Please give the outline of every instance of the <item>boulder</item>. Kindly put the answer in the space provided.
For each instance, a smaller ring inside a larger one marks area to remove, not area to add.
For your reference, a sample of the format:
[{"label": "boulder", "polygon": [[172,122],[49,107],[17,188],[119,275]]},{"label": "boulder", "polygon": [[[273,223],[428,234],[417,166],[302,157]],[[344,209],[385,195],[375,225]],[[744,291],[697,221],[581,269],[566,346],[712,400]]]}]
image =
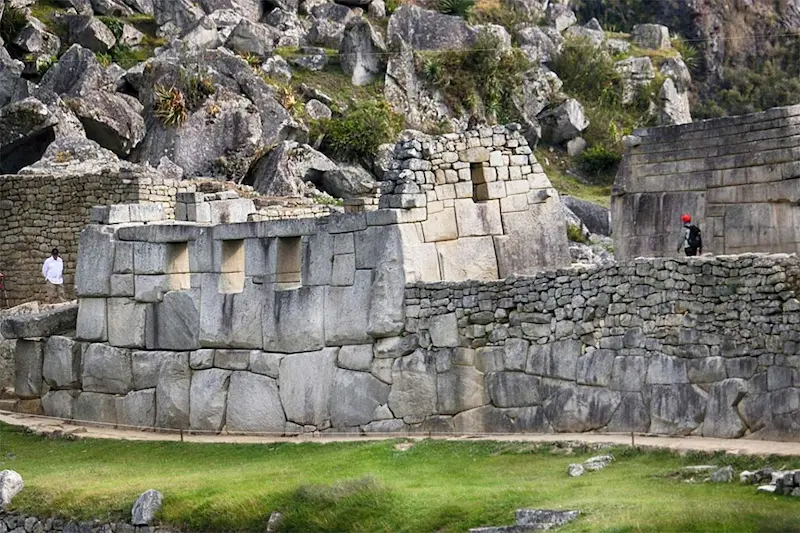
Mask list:
[{"label": "boulder", "polygon": [[302,69],[314,72],[322,70],[327,65],[328,59],[326,51],[322,48],[308,47],[303,47],[300,51],[301,55],[292,60],[293,64],[294,64]]},{"label": "boulder", "polygon": [[229,431],[241,431],[279,433],[283,433],[286,420],[279,395],[277,381],[269,377],[248,372],[237,371],[231,374],[226,413],[226,424]]},{"label": "boulder", "polygon": [[561,198],[563,203],[575,214],[591,233],[606,236],[611,236],[611,227],[610,212],[608,208],[595,203],[580,199],[564,194]]},{"label": "boulder", "polygon": [[190,398],[191,372],[188,362],[188,354],[180,354],[182,355],[161,365],[156,388],[156,417],[155,426],[159,428],[190,429]]},{"label": "boulder", "polygon": [[661,75],[667,78],[671,78],[675,85],[676,90],[681,93],[690,91],[692,81],[689,69],[681,58],[676,57],[674,58],[666,58],[661,64],[659,68]]},{"label": "boulder", "polygon": [[[273,146],[286,139],[305,137],[305,133],[278,101],[275,89],[267,85],[244,60],[228,50],[220,48],[182,57],[179,64],[168,58],[156,58],[144,72],[139,97],[145,104],[145,115],[148,128],[145,138],[131,154],[132,160],[156,165],[165,155],[182,168],[187,176],[209,176],[240,181],[246,174],[250,166],[266,147]],[[204,93],[196,94],[195,104],[188,107],[186,119],[179,125],[166,125],[156,116],[155,107],[159,97],[153,87],[179,85],[184,69],[198,72],[207,70]]]},{"label": "boulder", "polygon": [[[50,144],[39,161],[20,170],[19,174],[38,175],[57,175],[64,176],[85,175],[118,174],[122,171],[138,172],[142,175],[158,176],[157,171],[121,160],[114,153],[101,147],[94,141],[88,139],[71,137],[57,140]],[[101,295],[108,295],[107,291]]]},{"label": "boulder", "polygon": [[[281,360],[279,378],[280,399],[288,420],[301,425],[309,424],[318,426],[331,417],[330,402],[336,368],[337,348],[327,348],[319,351],[288,355]],[[341,410],[338,414],[343,420],[354,413],[345,416]],[[354,390],[348,394],[355,394]]]},{"label": "boulder", "polygon": [[246,55],[251,55],[263,59],[270,57],[275,48],[275,44],[279,37],[279,33],[273,28],[269,26],[252,22],[243,18],[230,35],[224,45],[239,54]]},{"label": "boulder", "polygon": [[539,63],[544,63],[552,61],[557,57],[561,50],[564,40],[560,33],[552,31],[552,29],[530,24],[515,28],[515,36],[521,50],[528,60],[535,65]]},{"label": "boulder", "polygon": [[114,17],[125,17],[133,15],[133,10],[126,5],[122,0],[91,0],[92,5],[94,12],[103,15]]},{"label": "boulder", "polygon": [[545,530],[557,528],[577,519],[579,515],[579,511],[564,511],[532,509],[519,509],[515,511],[515,517],[516,525],[523,530]]},{"label": "boulder", "polygon": [[655,24],[640,24],[635,25],[631,33],[631,38],[634,44],[642,48],[656,50],[671,49],[671,44],[669,36],[669,30],[666,26]]},{"label": "boulder", "polygon": [[567,472],[570,477],[578,477],[584,474],[585,470],[583,465],[578,463],[573,463],[568,465]]},{"label": "boulder", "polygon": [[17,34],[13,40],[13,44],[17,47],[25,54],[31,54],[35,56],[57,56],[61,45],[60,39],[55,35],[47,31],[46,26],[40,21],[33,17],[28,17],[28,22]]},{"label": "boulder", "polygon": [[390,387],[367,372],[361,372],[339,369],[335,373],[332,386],[330,400],[330,410],[331,422],[334,428],[350,427],[370,423],[373,419],[373,414],[377,408],[386,403],[389,395]]},{"label": "boulder", "polygon": [[630,58],[616,62],[614,66],[616,71],[620,74],[622,81],[622,103],[627,104],[632,103],[636,97],[639,90],[651,82],[655,77],[655,72],[651,61],[649,57],[637,57],[635,58]]},{"label": "boulder", "polygon": [[73,44],[64,54],[44,75],[40,84],[40,88],[49,90],[60,95],[67,94],[71,96],[79,96],[102,88],[106,83],[105,71],[96,58],[92,51],[77,44]]},{"label": "boulder", "polygon": [[345,29],[345,25],[341,23],[331,20],[314,18],[312,20],[311,27],[306,36],[306,40],[309,45],[319,46],[326,48],[339,49],[343,41]]},{"label": "boulder", "polygon": [[82,96],[76,97],[66,97],[66,102],[81,122],[88,138],[97,142],[100,146],[113,152],[119,156],[128,155],[132,149],[142,141],[146,132],[144,120],[142,116],[143,106],[134,98],[124,94],[101,91],[92,91]]},{"label": "boulder", "polygon": [[52,335],[74,331],[77,321],[78,307],[77,303],[55,307],[38,313],[12,315],[4,317],[0,323],[0,336],[5,339],[18,339],[48,337]]},{"label": "boulder", "polygon": [[659,92],[659,125],[672,125],[683,124],[692,122],[691,111],[688,95],[688,92],[679,92],[676,87],[673,79],[667,78],[664,82]]},{"label": "boulder", "polygon": [[384,0],[372,0],[367,8],[367,12],[370,17],[374,19],[382,19],[386,17],[386,8]]},{"label": "boulder", "polygon": [[305,144],[300,144],[293,141],[284,141],[268,153],[261,157],[251,168],[243,181],[244,184],[252,185],[256,191],[269,196],[288,196],[295,197],[304,196],[307,190],[305,182],[311,182],[315,184],[321,184],[325,173],[335,170],[337,166],[324,155]]},{"label": "boulder", "polygon": [[356,21],[360,18],[353,10],[346,6],[336,3],[325,2],[311,7],[311,14],[314,18],[338,23],[344,26]]},{"label": "boulder", "polygon": [[42,155],[55,137],[54,127],[59,120],[40,100],[30,97],[6,106],[0,110],[0,173],[7,174],[16,174],[21,168],[36,162]]},{"label": "boulder", "polygon": [[173,39],[165,46],[159,50],[159,57],[168,57],[178,59],[185,55],[219,48],[223,43],[214,20],[209,16],[204,16],[178,39]]},{"label": "boulder", "polygon": [[222,430],[224,422],[230,381],[231,371],[214,368],[215,369],[201,370],[193,373],[191,384],[190,401],[190,427],[193,429],[218,432]]},{"label": "boulder", "polygon": [[585,115],[583,106],[576,99],[570,99],[560,105],[539,115],[538,118],[542,125],[544,138],[554,143],[561,143],[577,137],[589,126],[589,122]]},{"label": "boulder", "polygon": [[598,48],[605,40],[605,36],[604,32],[595,30],[581,26],[571,26],[564,32],[564,36],[567,38],[586,41],[595,48]]},{"label": "boulder", "polygon": [[339,52],[340,63],[343,71],[351,77],[351,83],[356,86],[370,85],[377,77],[382,77],[386,70],[385,59],[386,47],[380,35],[366,19],[362,19],[348,26],[343,38]]},{"label": "boulder", "polygon": [[541,136],[541,128],[538,115],[548,107],[558,98],[563,84],[556,74],[544,66],[538,66],[524,73],[522,90],[515,93],[513,97],[513,102],[519,114],[524,127],[524,132],[526,139],[531,145],[535,146]]},{"label": "boulder", "polygon": [[712,473],[710,477],[710,481],[714,483],[730,483],[733,479],[733,467],[729,465],[716,470]]},{"label": "boulder", "polygon": [[282,47],[298,47],[306,41],[306,36],[310,28],[310,23],[306,20],[300,19],[296,12],[279,9],[273,9],[266,18],[266,23],[278,30],[280,34],[277,46]]},{"label": "boulder", "polygon": [[541,19],[544,15],[550,0],[502,0],[500,3],[501,6],[506,7],[519,12],[534,20]]},{"label": "boulder", "polygon": [[134,526],[147,526],[153,523],[156,515],[161,508],[163,500],[162,494],[156,490],[150,489],[140,495],[137,499],[132,509],[131,516],[131,524]]},{"label": "boulder", "polygon": [[[291,80],[292,76],[291,68],[286,60],[280,56],[276,55],[266,59],[262,64],[261,70],[270,78],[287,83]],[[306,111],[309,112],[308,104],[312,102],[308,102],[306,106]],[[311,118],[315,118],[312,115]]]},{"label": "boulder", "polygon": [[67,24],[70,42],[77,44],[94,52],[101,53],[107,53],[116,43],[116,38],[113,32],[102,22],[98,19],[90,15],[75,15],[67,17]]},{"label": "boulder", "polygon": [[394,43],[398,39],[415,50],[462,50],[470,48],[477,40],[478,32],[467,24],[463,18],[456,16],[443,14],[411,5],[403,5],[393,13],[389,20],[387,32],[387,43]]},{"label": "boulder", "polygon": [[600,23],[596,18],[592,18],[591,20],[584,25],[584,27],[592,30],[599,31],[603,31],[603,29]]},{"label": "boulder", "polygon": [[328,106],[316,99],[311,99],[306,104],[305,111],[309,118],[313,120],[326,119],[330,119],[332,115],[332,111]]},{"label": "boulder", "polygon": [[547,8],[545,15],[545,22],[550,26],[554,27],[559,33],[563,32],[568,28],[576,24],[577,24],[577,18],[575,14],[568,5],[556,3],[551,3]]},{"label": "boulder", "polygon": [[629,42],[621,39],[607,39],[604,44],[606,50],[613,56],[619,55],[626,54],[630,51],[631,46]]},{"label": "boulder", "polygon": [[361,196],[373,194],[378,186],[378,182],[369,172],[359,165],[347,164],[343,164],[334,169],[324,172],[322,180],[322,189],[333,196],[339,198],[355,198]]},{"label": "boulder", "polygon": [[205,14],[201,8],[196,3],[189,0],[153,0],[153,12],[156,23],[159,27],[158,31],[160,35],[178,35],[189,29],[197,23]]},{"label": "boulder", "polygon": [[3,470],[0,474],[0,505],[5,509],[12,501],[17,494],[23,490],[24,484],[22,477],[16,471],[10,470]]}]

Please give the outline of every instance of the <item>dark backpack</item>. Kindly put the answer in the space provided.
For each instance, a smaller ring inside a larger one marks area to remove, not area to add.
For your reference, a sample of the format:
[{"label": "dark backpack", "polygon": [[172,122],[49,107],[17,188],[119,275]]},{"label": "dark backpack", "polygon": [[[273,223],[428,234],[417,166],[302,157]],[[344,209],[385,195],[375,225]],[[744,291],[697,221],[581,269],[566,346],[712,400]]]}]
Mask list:
[{"label": "dark backpack", "polygon": [[697,226],[693,225],[689,227],[689,233],[687,241],[689,248],[695,249],[700,248],[702,243],[701,236],[701,230]]}]

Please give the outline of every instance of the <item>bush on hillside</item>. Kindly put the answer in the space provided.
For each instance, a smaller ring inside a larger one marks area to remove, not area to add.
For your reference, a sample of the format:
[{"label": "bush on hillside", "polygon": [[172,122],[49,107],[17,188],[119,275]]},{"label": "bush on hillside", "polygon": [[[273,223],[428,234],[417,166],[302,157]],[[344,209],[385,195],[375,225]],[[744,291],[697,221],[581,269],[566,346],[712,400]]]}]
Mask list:
[{"label": "bush on hillside", "polygon": [[23,10],[13,7],[7,5],[0,20],[0,38],[7,43],[11,43],[27,23],[27,19]]},{"label": "bush on hillside", "polygon": [[381,144],[393,142],[403,127],[403,117],[391,110],[386,102],[368,101],[352,105],[342,116],[312,121],[310,125],[310,138],[315,139],[322,138],[322,150],[341,160],[352,161],[371,160]]},{"label": "bush on hillside", "polygon": [[417,69],[425,81],[443,92],[448,107],[454,111],[463,110],[474,114],[479,113],[482,106],[489,122],[505,123],[514,121],[517,117],[513,102],[513,97],[523,83],[523,75],[531,65],[518,48],[503,49],[497,37],[483,34],[469,51],[450,51],[427,53],[418,58]]},{"label": "bush on hillside", "polygon": [[460,16],[460,17],[467,18],[474,7],[475,0],[439,0],[437,5],[438,11],[444,14]]}]

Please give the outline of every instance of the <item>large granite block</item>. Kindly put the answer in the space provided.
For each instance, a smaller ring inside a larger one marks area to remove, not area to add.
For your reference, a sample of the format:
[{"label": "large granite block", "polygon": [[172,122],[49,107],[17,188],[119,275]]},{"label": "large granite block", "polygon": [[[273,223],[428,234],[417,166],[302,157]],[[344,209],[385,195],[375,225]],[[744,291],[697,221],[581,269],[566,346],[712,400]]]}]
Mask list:
[{"label": "large granite block", "polygon": [[80,421],[84,421],[97,422],[105,424],[116,424],[117,420],[116,397],[111,394],[105,394],[93,392],[82,392],[75,400],[73,406],[73,419]]},{"label": "large granite block", "polygon": [[324,321],[325,287],[302,287],[295,290],[268,292],[265,297],[263,315],[263,350],[272,352],[295,353],[319,350],[325,345],[323,325]]},{"label": "large granite block", "polygon": [[392,368],[392,388],[388,399],[389,407],[396,417],[413,416],[424,416],[436,414],[437,406],[437,381],[436,366],[434,358],[421,349],[410,355],[395,359]]},{"label": "large granite block", "polygon": [[76,328],[76,337],[81,340],[97,342],[104,342],[108,340],[106,306],[106,298],[85,298],[80,300]]},{"label": "large granite block", "polygon": [[156,390],[156,415],[155,426],[159,428],[190,429],[190,396],[191,374],[187,353],[171,360],[163,362],[160,368]]},{"label": "large granite block", "polygon": [[405,293],[405,276],[401,263],[393,260],[382,261],[374,270],[369,307],[368,331],[369,335],[375,338],[380,338],[394,336],[402,332],[405,325],[404,297]]},{"label": "large granite block", "polygon": [[75,285],[76,294],[80,297],[102,297],[110,295],[110,277],[114,270],[115,252],[113,229],[109,227],[90,225],[83,230],[80,235],[78,260],[75,273],[76,287]]},{"label": "large granite block", "polygon": [[246,372],[235,372],[231,373],[226,412],[226,423],[228,431],[246,431],[250,432],[283,433],[286,421],[279,394],[276,380],[267,376]]},{"label": "large granite block", "polygon": [[133,377],[130,350],[112,347],[104,344],[89,344],[83,355],[82,372],[82,386],[84,391],[114,394],[124,394],[133,389]]},{"label": "large granite block", "polygon": [[197,430],[220,431],[224,425],[231,371],[218,369],[210,369],[194,372],[191,382],[190,403],[191,408],[190,417],[190,427]]},{"label": "large granite block", "polygon": [[158,379],[161,372],[161,368],[165,363],[176,362],[180,363],[186,356],[186,353],[165,351],[133,351],[131,354],[131,360],[134,388],[136,390],[155,388],[158,383]]},{"label": "large granite block", "polygon": [[531,275],[544,270],[569,265],[571,261],[565,227],[564,217],[557,198],[553,198],[540,204],[531,205],[527,211],[502,213],[502,218],[505,235],[493,238],[497,255],[498,273],[501,278],[517,275]]},{"label": "large granite block", "polygon": [[455,200],[455,212],[459,237],[481,236],[492,235],[503,235],[503,226],[501,220],[499,200],[491,200],[483,202],[476,202],[469,198]]},{"label": "large granite block", "polygon": [[438,375],[437,388],[438,410],[440,414],[454,414],[485,405],[489,402],[484,385],[484,374],[469,366],[455,366],[448,371]]},{"label": "large granite block", "polygon": [[199,295],[196,291],[170,291],[165,294],[162,302],[150,305],[147,309],[146,324],[146,343],[147,349],[164,350],[194,350],[199,348],[200,316],[198,307]]},{"label": "large granite block", "polygon": [[362,344],[372,342],[368,332],[369,325],[372,278],[372,270],[357,270],[353,286],[347,287],[325,287],[325,322],[324,326],[325,338],[325,344],[329,346],[336,346],[352,344]]},{"label": "large granite block", "polygon": [[469,237],[459,239],[455,241],[437,242],[436,246],[443,280],[450,281],[461,281],[470,279],[479,280],[487,280],[498,279],[498,265],[495,253],[495,247],[491,237]]},{"label": "large granite block", "polygon": [[155,389],[131,391],[123,397],[116,397],[116,409],[117,423],[123,426],[130,426],[138,428],[149,428],[154,426],[156,410],[155,395]]},{"label": "large granite block", "polygon": [[107,303],[108,331],[108,341],[111,346],[131,348],[146,348],[146,321],[148,304],[140,303],[128,298],[108,298]]},{"label": "large granite block", "polygon": [[288,420],[297,424],[306,425],[320,425],[325,421],[330,419],[330,411],[329,407],[338,351],[336,348],[326,348],[320,351],[288,355],[281,360],[279,382],[280,398]]},{"label": "large granite block", "polygon": [[0,321],[0,335],[5,339],[25,339],[45,337],[75,330],[78,311],[78,304],[66,304],[55,308],[36,313],[7,316]]},{"label": "large granite block", "polygon": [[387,402],[390,387],[367,372],[361,372],[337,369],[334,375],[330,398],[330,411],[331,421],[334,428],[355,426],[370,423],[373,419],[373,415],[376,409]]},{"label": "large granite block", "polygon": [[47,339],[44,346],[43,367],[42,373],[44,379],[52,389],[71,389],[80,388],[81,378],[82,345],[67,337],[54,336]]},{"label": "large granite block", "polygon": [[202,288],[200,306],[200,345],[204,347],[239,348],[261,349],[263,344],[262,325],[262,309],[264,309],[266,296],[262,285],[256,285],[250,279],[245,280],[244,289],[240,294],[218,293],[218,274],[203,274],[202,279]]},{"label": "large granite block", "polygon": [[42,408],[46,416],[64,419],[72,419],[73,417],[75,400],[79,393],[77,390],[51,390],[43,395],[41,399]]},{"label": "large granite block", "polygon": [[43,388],[43,357],[44,343],[40,341],[22,340],[17,340],[14,359],[15,371],[14,391],[17,397],[24,400],[38,398],[41,396]]}]

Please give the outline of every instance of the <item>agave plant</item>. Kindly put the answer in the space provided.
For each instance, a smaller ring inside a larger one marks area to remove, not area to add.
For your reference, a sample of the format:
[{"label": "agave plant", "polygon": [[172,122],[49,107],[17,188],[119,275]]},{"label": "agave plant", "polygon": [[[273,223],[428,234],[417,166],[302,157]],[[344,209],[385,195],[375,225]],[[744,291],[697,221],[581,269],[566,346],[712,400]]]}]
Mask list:
[{"label": "agave plant", "polygon": [[186,119],[188,115],[188,111],[183,93],[176,86],[167,87],[160,85],[155,85],[155,114],[162,121],[165,126],[180,126]]},{"label": "agave plant", "polygon": [[460,16],[464,18],[467,18],[474,6],[474,0],[438,0],[438,9],[440,13]]}]

